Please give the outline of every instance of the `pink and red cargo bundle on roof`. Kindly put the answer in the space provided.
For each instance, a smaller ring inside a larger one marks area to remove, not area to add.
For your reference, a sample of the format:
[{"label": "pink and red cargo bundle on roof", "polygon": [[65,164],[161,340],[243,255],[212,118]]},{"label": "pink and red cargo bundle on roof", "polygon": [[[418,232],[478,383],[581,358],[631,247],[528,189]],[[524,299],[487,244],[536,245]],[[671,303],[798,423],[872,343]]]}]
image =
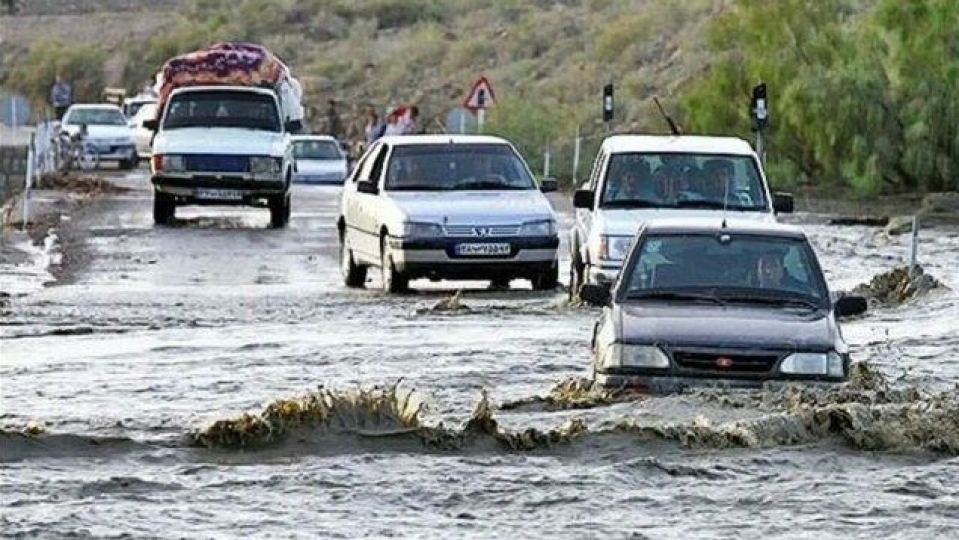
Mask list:
[{"label": "pink and red cargo bundle on roof", "polygon": [[224,85],[266,87],[275,91],[279,97],[287,120],[303,120],[302,88],[285,64],[265,47],[256,44],[237,42],[222,42],[174,57],[167,61],[157,76],[158,111],[162,111],[165,104],[173,90],[187,86]]}]

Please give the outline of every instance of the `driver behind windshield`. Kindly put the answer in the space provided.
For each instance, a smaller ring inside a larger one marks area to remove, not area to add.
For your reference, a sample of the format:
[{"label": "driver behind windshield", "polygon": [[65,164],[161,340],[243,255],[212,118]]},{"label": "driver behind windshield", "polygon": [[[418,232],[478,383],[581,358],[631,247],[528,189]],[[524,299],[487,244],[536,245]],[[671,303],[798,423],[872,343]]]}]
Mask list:
[{"label": "driver behind windshield", "polygon": [[614,182],[610,183],[608,201],[656,201],[657,197],[651,181],[650,167],[646,160],[640,159],[618,169]]},{"label": "driver behind windshield", "polygon": [[759,287],[764,289],[783,290],[787,290],[806,294],[810,294],[810,289],[808,284],[800,281],[789,274],[784,265],[780,254],[772,253],[764,253],[757,258],[756,269],[756,274]]}]

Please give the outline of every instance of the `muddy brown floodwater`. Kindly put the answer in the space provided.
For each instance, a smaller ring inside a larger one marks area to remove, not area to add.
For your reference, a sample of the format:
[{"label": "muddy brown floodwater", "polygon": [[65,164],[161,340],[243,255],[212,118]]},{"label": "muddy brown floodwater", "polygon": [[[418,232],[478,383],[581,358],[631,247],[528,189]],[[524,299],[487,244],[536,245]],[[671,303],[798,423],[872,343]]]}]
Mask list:
[{"label": "muddy brown floodwater", "polygon": [[[394,536],[424,538],[958,538],[959,527],[959,230],[925,229],[920,254],[926,273],[945,285],[899,304],[879,304],[864,318],[844,322],[844,332],[860,365],[851,383],[827,389],[780,386],[754,391],[704,390],[660,398],[597,390],[585,382],[589,336],[597,311],[566,306],[565,293],[534,293],[521,281],[510,291],[489,291],[476,282],[450,302],[453,287],[428,283],[416,294],[393,298],[374,290],[350,291],[339,284],[334,237],[338,189],[297,187],[290,228],[271,231],[265,210],[181,209],[176,227],[152,227],[147,176],[142,172],[112,178],[130,191],[106,193],[72,210],[46,243],[22,243],[20,257],[2,267],[3,298],[0,436],[0,535],[15,537],[357,538]],[[887,238],[878,227],[824,225],[826,220],[802,213],[789,218],[808,227],[833,289],[849,290],[906,261],[908,238]],[[556,199],[564,229],[573,218],[566,200]]]}]

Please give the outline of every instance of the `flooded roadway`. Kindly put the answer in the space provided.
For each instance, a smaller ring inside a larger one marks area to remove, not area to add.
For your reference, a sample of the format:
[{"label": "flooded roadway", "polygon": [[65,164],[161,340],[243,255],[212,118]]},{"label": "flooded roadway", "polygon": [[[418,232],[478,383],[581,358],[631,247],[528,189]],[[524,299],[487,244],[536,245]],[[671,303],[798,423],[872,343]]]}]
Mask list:
[{"label": "flooded roadway", "polygon": [[[374,289],[355,291],[341,287],[336,257],[337,187],[297,187],[289,229],[269,230],[266,210],[179,208],[177,226],[153,228],[147,178],[142,172],[117,180],[132,192],[95,199],[63,224],[71,251],[61,283],[12,299],[1,324],[0,529],[5,536],[262,537],[354,537],[815,538],[946,538],[959,536],[959,294],[959,230],[924,230],[921,257],[927,271],[953,289],[843,325],[855,359],[866,362],[881,378],[826,392],[788,388],[736,393],[709,391],[659,398],[556,394],[554,400],[538,399],[564,380],[587,375],[588,344],[596,311],[567,307],[564,292],[486,291],[484,283],[471,283],[460,300],[471,309],[441,313],[427,308],[454,291],[449,284],[418,283],[421,292],[392,299]],[[904,262],[908,252],[907,238],[887,239],[877,228],[820,226],[809,215],[790,218],[807,224],[833,289],[848,289]],[[334,405],[331,420],[268,425],[271,435],[251,435],[270,443],[240,450],[204,430],[214,422],[261,411],[268,402],[318,392]],[[356,390],[397,385],[401,396],[371,396]],[[572,218],[567,202],[555,199],[564,230]],[[19,434],[32,422],[45,431],[35,438]]]}]

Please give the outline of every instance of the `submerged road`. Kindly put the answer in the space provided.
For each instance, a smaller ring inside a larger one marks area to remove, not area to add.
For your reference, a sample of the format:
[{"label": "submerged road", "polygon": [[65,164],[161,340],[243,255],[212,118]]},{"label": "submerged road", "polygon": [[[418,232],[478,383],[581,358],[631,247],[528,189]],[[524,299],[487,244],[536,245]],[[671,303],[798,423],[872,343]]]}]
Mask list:
[{"label": "submerged road", "polygon": [[[959,441],[949,422],[948,395],[959,378],[959,232],[925,232],[922,255],[927,271],[953,289],[900,308],[881,309],[843,327],[856,359],[867,362],[890,385],[881,397],[875,388],[853,387],[843,396],[830,392],[766,391],[609,400],[588,408],[534,398],[563,381],[587,375],[588,341],[597,311],[566,306],[564,291],[534,293],[520,280],[511,291],[488,291],[485,283],[468,283],[461,300],[470,309],[443,313],[428,309],[458,288],[448,283],[417,282],[420,292],[392,298],[378,291],[375,275],[366,290],[347,290],[339,280],[335,224],[339,188],[297,186],[289,229],[269,229],[266,209],[180,208],[175,226],[153,227],[147,174],[140,171],[111,179],[132,191],[96,198],[59,225],[66,251],[60,283],[12,299],[0,327],[0,459],[0,534],[13,536],[258,537],[491,537],[690,537],[945,538],[959,531],[959,462],[953,449],[929,441]],[[365,434],[380,421],[358,420],[360,439],[307,431],[264,450],[195,448],[188,434],[269,402],[324,388],[348,390],[400,382],[423,402],[422,423],[456,429],[470,418],[485,389],[502,431],[554,429],[576,419],[589,429],[572,443],[532,444],[530,451],[508,451],[492,443],[434,449],[405,430]],[[905,261],[906,239],[887,239],[872,228],[815,225],[808,226],[833,288],[847,289]],[[568,202],[554,199],[564,231],[572,219]],[[33,421],[46,432],[36,439],[17,434]],[[850,419],[847,427],[832,426],[820,416]],[[927,407],[929,423],[905,409]]]}]

